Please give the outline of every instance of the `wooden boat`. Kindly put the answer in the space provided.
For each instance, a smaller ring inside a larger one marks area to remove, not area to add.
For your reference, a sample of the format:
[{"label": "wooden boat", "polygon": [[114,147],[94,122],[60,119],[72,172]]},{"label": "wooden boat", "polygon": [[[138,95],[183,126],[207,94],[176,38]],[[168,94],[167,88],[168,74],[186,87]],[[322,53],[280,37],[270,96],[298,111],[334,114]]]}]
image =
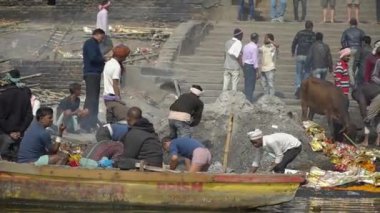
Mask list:
[{"label": "wooden boat", "polygon": [[249,174],[245,175],[197,173],[198,174],[159,172],[149,172],[94,169],[75,168],[52,166],[44,166],[38,167],[31,164],[22,164],[0,161],[0,201],[7,203],[22,201],[53,203],[71,203],[75,205],[84,204],[88,207],[98,205],[124,208],[132,206],[203,209],[224,209],[235,208],[244,209],[277,204],[292,200],[304,177],[299,175],[271,175]]}]

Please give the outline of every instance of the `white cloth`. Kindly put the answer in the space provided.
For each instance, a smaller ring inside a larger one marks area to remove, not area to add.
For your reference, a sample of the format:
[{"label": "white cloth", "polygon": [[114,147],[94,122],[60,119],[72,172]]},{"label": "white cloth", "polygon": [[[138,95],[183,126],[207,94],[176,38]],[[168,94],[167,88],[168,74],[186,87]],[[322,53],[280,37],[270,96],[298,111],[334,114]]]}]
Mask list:
[{"label": "white cloth", "polygon": [[239,40],[235,38],[232,38],[232,40],[237,41],[233,43],[233,44],[228,51],[228,54],[235,56],[237,58],[238,58],[242,50],[242,42]]},{"label": "white cloth", "polygon": [[204,92],[196,88],[192,87],[193,88],[190,88],[191,93],[195,94],[195,95],[199,96]]},{"label": "white cloth", "polygon": [[106,62],[103,73],[104,89],[104,95],[112,94],[116,95],[115,94],[113,87],[113,80],[120,80],[121,76],[121,67],[119,63],[116,59],[113,58]]},{"label": "white cloth", "polygon": [[275,133],[275,134],[263,136],[263,146],[260,148],[254,148],[254,160],[252,164],[253,167],[259,167],[261,158],[264,151],[268,152],[270,155],[274,155],[276,164],[280,163],[282,160],[285,152],[290,149],[298,147],[302,144],[301,143],[298,139],[293,136],[289,134],[283,133]]},{"label": "white cloth", "polygon": [[266,72],[271,71],[276,69],[276,68],[277,48],[272,44],[267,44],[269,45],[264,45],[261,47],[259,49],[262,54],[261,59],[261,70],[262,72]]},{"label": "white cloth", "polygon": [[256,130],[247,133],[248,136],[250,140],[256,140],[263,137],[263,134],[261,130],[257,129],[254,129]]},{"label": "white cloth", "polygon": [[104,33],[107,35],[109,35],[108,20],[108,11],[107,9],[103,9],[98,12],[97,17],[96,28],[99,28],[106,32]]},{"label": "white cloth", "polygon": [[33,116],[37,116],[36,115],[37,110],[41,107],[41,102],[37,99],[36,98],[34,95],[32,95],[31,102]]}]

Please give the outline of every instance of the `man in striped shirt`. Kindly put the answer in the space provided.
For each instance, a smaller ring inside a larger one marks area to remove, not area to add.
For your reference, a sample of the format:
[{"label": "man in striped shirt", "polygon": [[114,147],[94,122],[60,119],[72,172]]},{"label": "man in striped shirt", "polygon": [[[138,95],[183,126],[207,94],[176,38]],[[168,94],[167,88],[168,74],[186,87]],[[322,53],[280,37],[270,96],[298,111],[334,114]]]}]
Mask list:
[{"label": "man in striped shirt", "polygon": [[340,51],[340,59],[336,64],[334,72],[335,86],[341,88],[343,93],[348,96],[350,89],[350,83],[349,68],[348,63],[350,59],[351,52],[350,48],[345,48]]}]

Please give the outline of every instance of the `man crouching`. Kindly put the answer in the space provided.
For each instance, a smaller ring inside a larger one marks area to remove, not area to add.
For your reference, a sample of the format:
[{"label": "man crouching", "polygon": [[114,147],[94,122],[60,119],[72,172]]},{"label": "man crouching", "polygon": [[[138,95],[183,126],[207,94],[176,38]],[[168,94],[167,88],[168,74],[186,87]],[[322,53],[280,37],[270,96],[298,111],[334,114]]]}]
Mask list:
[{"label": "man crouching", "polygon": [[36,111],[36,119],[34,120],[26,131],[22,140],[20,144],[20,148],[18,154],[18,163],[34,163],[40,165],[54,164],[58,165],[62,165],[66,164],[67,160],[67,155],[63,153],[58,152],[61,144],[62,135],[65,128],[62,124],[59,128],[59,133],[55,140],[55,143],[52,142],[50,134],[45,129],[53,124],[53,110],[48,107],[42,107]]},{"label": "man crouching", "polygon": [[262,130],[257,129],[247,133],[248,136],[252,144],[255,148],[254,153],[254,160],[252,164],[252,167],[250,172],[255,173],[259,166],[263,151],[274,154],[275,160],[267,170],[268,172],[273,171],[276,173],[284,173],[286,168],[288,164],[292,162],[302,150],[302,146],[300,141],[292,135],[284,133],[277,133],[263,136]]},{"label": "man crouching", "polygon": [[210,151],[206,148],[199,142],[191,138],[185,137],[174,139],[173,140],[169,137],[162,138],[163,149],[170,154],[170,161],[169,165],[171,170],[175,170],[178,164],[179,158],[184,156],[186,164],[186,170],[191,173],[200,172],[206,172],[211,164],[211,155]]}]

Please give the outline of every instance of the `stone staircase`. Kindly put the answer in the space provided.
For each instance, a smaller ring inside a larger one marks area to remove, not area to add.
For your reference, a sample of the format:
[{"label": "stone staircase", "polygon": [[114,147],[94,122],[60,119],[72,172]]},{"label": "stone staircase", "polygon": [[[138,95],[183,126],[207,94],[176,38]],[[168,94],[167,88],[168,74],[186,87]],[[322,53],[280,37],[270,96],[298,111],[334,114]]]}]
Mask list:
[{"label": "stone staircase", "polygon": [[[299,101],[294,98],[295,59],[291,57],[291,45],[295,34],[300,30],[304,29],[304,23],[296,22],[277,23],[263,22],[241,22],[235,21],[236,15],[235,6],[225,6],[220,10],[225,10],[230,9],[230,17],[233,9],[235,15],[232,21],[225,21],[224,17],[222,21],[216,21],[213,23],[214,27],[195,50],[193,55],[180,55],[173,65],[177,78],[182,80],[181,86],[186,92],[192,84],[199,84],[204,88],[205,92],[202,98],[206,103],[213,102],[221,94],[223,80],[224,46],[225,42],[232,37],[233,28],[238,28],[242,29],[244,33],[243,44],[248,43],[250,34],[254,32],[259,33],[260,37],[259,45],[262,45],[264,33],[273,33],[275,37],[275,41],[280,45],[280,50],[279,57],[277,61],[277,71],[275,75],[275,83],[276,95],[282,98],[284,102],[291,106],[299,106]],[[329,44],[333,55],[333,61],[336,62],[338,58],[338,52],[340,48],[340,40],[342,32],[349,26],[345,23],[324,24],[314,23],[314,32],[322,32],[324,35],[324,41]],[[380,31],[378,25],[374,24],[360,24],[359,27],[372,37],[373,41],[380,39]],[[376,2],[370,3],[369,2],[362,6],[362,20],[370,22],[376,18],[373,9]],[[307,16],[313,20],[319,20],[320,10],[320,1],[309,1],[308,10],[312,12]],[[258,96],[263,92],[259,80],[256,84],[255,96]],[[241,74],[241,78],[238,89],[242,92],[244,84],[243,74]],[[344,10],[337,9],[337,19],[342,19],[344,15],[338,15],[340,13],[344,13]],[[288,16],[294,13],[289,9]],[[288,4],[288,8],[294,8],[291,4]],[[228,12],[223,16],[228,17]],[[332,76],[329,76],[330,81]],[[355,104],[350,105],[355,106]]]},{"label": "stone staircase", "polygon": [[[237,20],[237,12],[239,8],[238,3],[241,0],[221,0],[224,7],[219,9],[223,11],[215,14],[215,19],[220,20]],[[375,21],[376,15],[376,9],[375,0],[362,0],[360,7],[360,20],[366,23],[370,23]],[[317,23],[318,22],[322,21],[322,9],[320,4],[320,0],[308,0],[307,5],[307,13],[306,20],[311,20]],[[255,9],[256,14],[254,15],[260,20],[270,20],[270,0],[260,0],[262,1],[254,0],[258,3]],[[336,10],[335,14],[337,22],[343,22],[347,21],[346,4],[346,0],[336,0]],[[293,0],[288,0],[287,3],[285,18],[286,21],[293,21],[294,19]],[[301,3],[299,6],[299,16],[301,16]]]}]

